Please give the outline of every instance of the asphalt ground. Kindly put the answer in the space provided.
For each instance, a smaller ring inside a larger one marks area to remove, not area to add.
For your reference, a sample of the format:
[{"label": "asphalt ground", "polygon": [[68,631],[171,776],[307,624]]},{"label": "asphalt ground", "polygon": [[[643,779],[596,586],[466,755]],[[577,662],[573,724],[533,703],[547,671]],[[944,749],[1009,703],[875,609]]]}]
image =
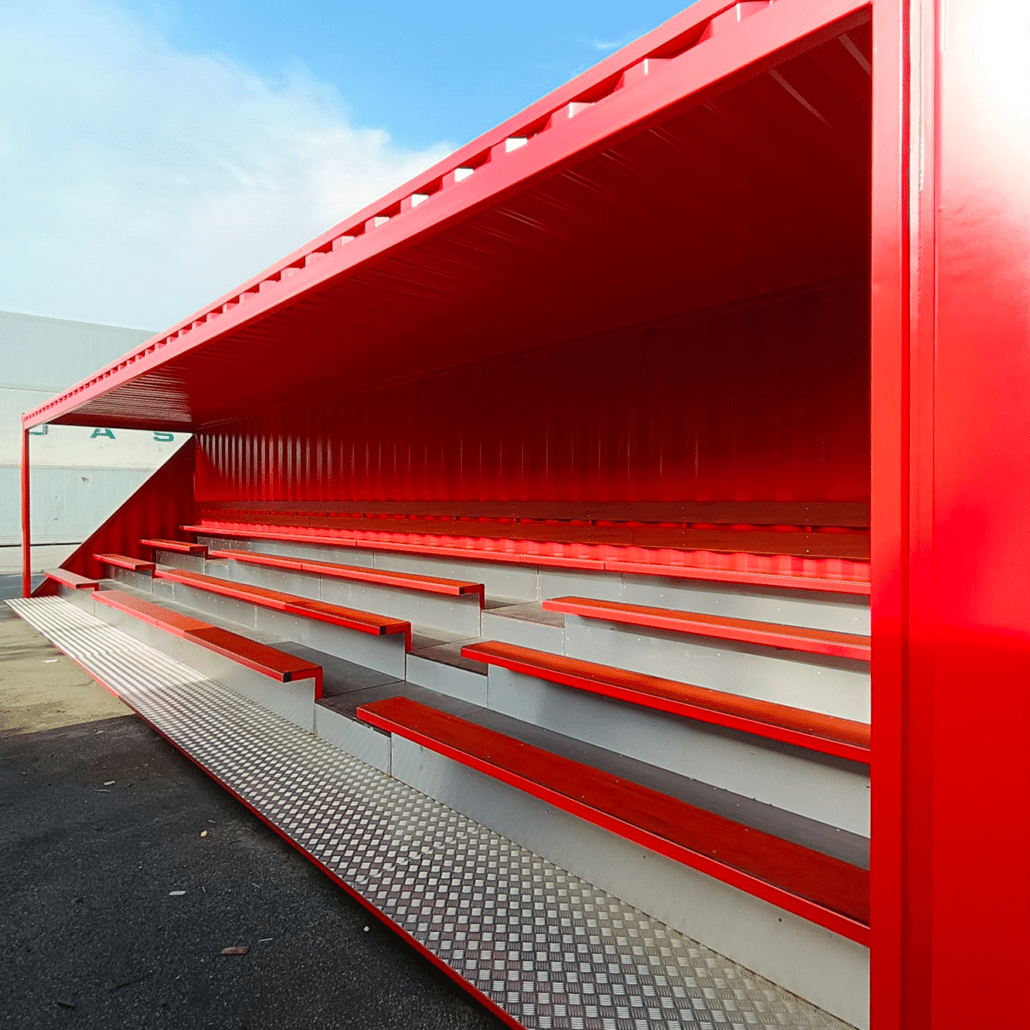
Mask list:
[{"label": "asphalt ground", "polygon": [[[416,1030],[434,1028],[498,1029],[504,1025],[378,920],[0,603],[0,1027],[155,1028]],[[247,954],[221,955],[226,947],[248,948]]]}]

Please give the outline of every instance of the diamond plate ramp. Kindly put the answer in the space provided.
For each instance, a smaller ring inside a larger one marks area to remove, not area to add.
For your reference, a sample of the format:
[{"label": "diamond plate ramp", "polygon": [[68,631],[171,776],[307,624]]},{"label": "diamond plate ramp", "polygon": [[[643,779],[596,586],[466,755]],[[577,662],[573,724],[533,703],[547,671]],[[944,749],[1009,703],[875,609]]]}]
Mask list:
[{"label": "diamond plate ramp", "polygon": [[18,614],[116,694],[155,729],[361,901],[512,1026],[550,1030],[752,1030],[756,1028],[844,1030],[846,1025],[718,954],[481,825],[350,756],[228,688],[110,626],[58,596],[7,601]]}]

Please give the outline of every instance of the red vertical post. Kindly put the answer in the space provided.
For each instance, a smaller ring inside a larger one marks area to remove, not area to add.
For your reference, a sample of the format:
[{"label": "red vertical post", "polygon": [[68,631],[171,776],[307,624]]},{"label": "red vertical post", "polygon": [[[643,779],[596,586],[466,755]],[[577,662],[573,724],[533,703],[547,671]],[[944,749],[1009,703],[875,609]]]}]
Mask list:
[{"label": "red vertical post", "polygon": [[871,1026],[878,1030],[908,1030],[915,985],[910,979],[905,853],[909,811],[906,798],[908,764],[905,755],[909,581],[909,330],[909,163],[910,157],[909,0],[876,0],[873,9],[873,67],[871,277],[871,504],[872,724],[874,755],[872,767],[870,1002]]},{"label": "red vertical post", "polygon": [[31,537],[30,514],[30,469],[29,432],[28,428],[23,428],[21,454],[21,513],[22,535],[22,594],[25,598],[31,595]]}]

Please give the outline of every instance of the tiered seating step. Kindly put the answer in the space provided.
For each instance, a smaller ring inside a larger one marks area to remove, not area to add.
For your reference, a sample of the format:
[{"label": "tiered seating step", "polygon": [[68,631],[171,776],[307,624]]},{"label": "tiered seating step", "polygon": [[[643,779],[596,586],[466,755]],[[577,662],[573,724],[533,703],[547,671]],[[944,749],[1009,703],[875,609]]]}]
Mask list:
[{"label": "tiered seating step", "polygon": [[52,570],[44,570],[44,576],[49,580],[75,590],[98,590],[100,585],[98,580],[83,576],[64,569],[56,569]]},{"label": "tiered seating step", "polygon": [[566,686],[743,732],[863,763],[870,761],[870,732],[868,724],[644,674],[495,641],[487,641],[467,645],[461,649],[465,657]]},{"label": "tiered seating step", "polygon": [[870,638],[862,635],[784,625],[580,597],[562,597],[543,601],[545,610],[629,625],[820,655],[846,658],[868,662],[870,658]]},{"label": "tiered seating step", "polygon": [[377,636],[404,634],[407,650],[411,647],[411,627],[409,622],[256,586],[234,582],[188,570],[159,567],[154,571],[155,578],[173,581],[205,591],[291,614],[314,619],[349,629]]},{"label": "tiered seating step", "polygon": [[140,545],[151,548],[157,551],[162,550],[196,556],[206,556],[208,550],[206,545],[184,541],[154,538],[146,538],[139,541]]},{"label": "tiered seating step", "polygon": [[152,574],[156,567],[155,563],[123,555],[108,553],[94,554],[93,558],[103,564],[108,566],[120,568],[137,573]]},{"label": "tiered seating step", "polygon": [[[733,537],[735,547],[722,550],[624,546],[591,542],[538,542],[534,540],[459,536],[441,542],[440,531],[432,536],[413,539],[402,533],[376,533],[339,535],[350,531],[272,524],[213,520],[179,526],[182,531],[221,539],[260,540],[370,550],[445,559],[547,568],[679,578],[782,589],[869,596],[870,586],[867,559],[823,558],[811,554],[787,555],[778,551],[756,554],[742,550],[747,541]],[[781,543],[784,535],[772,534]]]},{"label": "tiered seating step", "polygon": [[215,559],[225,559],[279,569],[302,572],[340,579],[386,586],[454,597],[478,594],[481,608],[484,600],[484,585],[480,583],[355,566],[316,560],[228,549],[211,549],[208,557]]},{"label": "tiered seating step", "polygon": [[843,860],[705,810],[654,789],[535,746],[492,729],[404,697],[394,697],[361,706],[356,714],[369,724],[405,738],[536,797],[570,813],[861,943],[868,941],[868,871]]},{"label": "tiered seating step", "polygon": [[265,676],[283,683],[309,678],[315,681],[315,699],[322,697],[322,670],[321,666],[283,651],[154,603],[119,590],[101,590],[96,593],[95,600],[132,616],[165,631],[220,654]]}]

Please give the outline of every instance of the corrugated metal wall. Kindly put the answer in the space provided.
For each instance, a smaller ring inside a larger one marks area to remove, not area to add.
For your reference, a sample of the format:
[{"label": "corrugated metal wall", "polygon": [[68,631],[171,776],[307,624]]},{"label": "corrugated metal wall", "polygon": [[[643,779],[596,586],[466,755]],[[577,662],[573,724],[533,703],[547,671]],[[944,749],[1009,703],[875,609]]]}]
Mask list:
[{"label": "corrugated metal wall", "polygon": [[784,500],[867,501],[869,494],[869,353],[868,282],[863,280],[822,286],[720,308],[660,325],[643,325],[363,394],[356,383],[341,383],[338,403],[272,412],[198,439],[197,500],[559,500],[563,501]]}]

